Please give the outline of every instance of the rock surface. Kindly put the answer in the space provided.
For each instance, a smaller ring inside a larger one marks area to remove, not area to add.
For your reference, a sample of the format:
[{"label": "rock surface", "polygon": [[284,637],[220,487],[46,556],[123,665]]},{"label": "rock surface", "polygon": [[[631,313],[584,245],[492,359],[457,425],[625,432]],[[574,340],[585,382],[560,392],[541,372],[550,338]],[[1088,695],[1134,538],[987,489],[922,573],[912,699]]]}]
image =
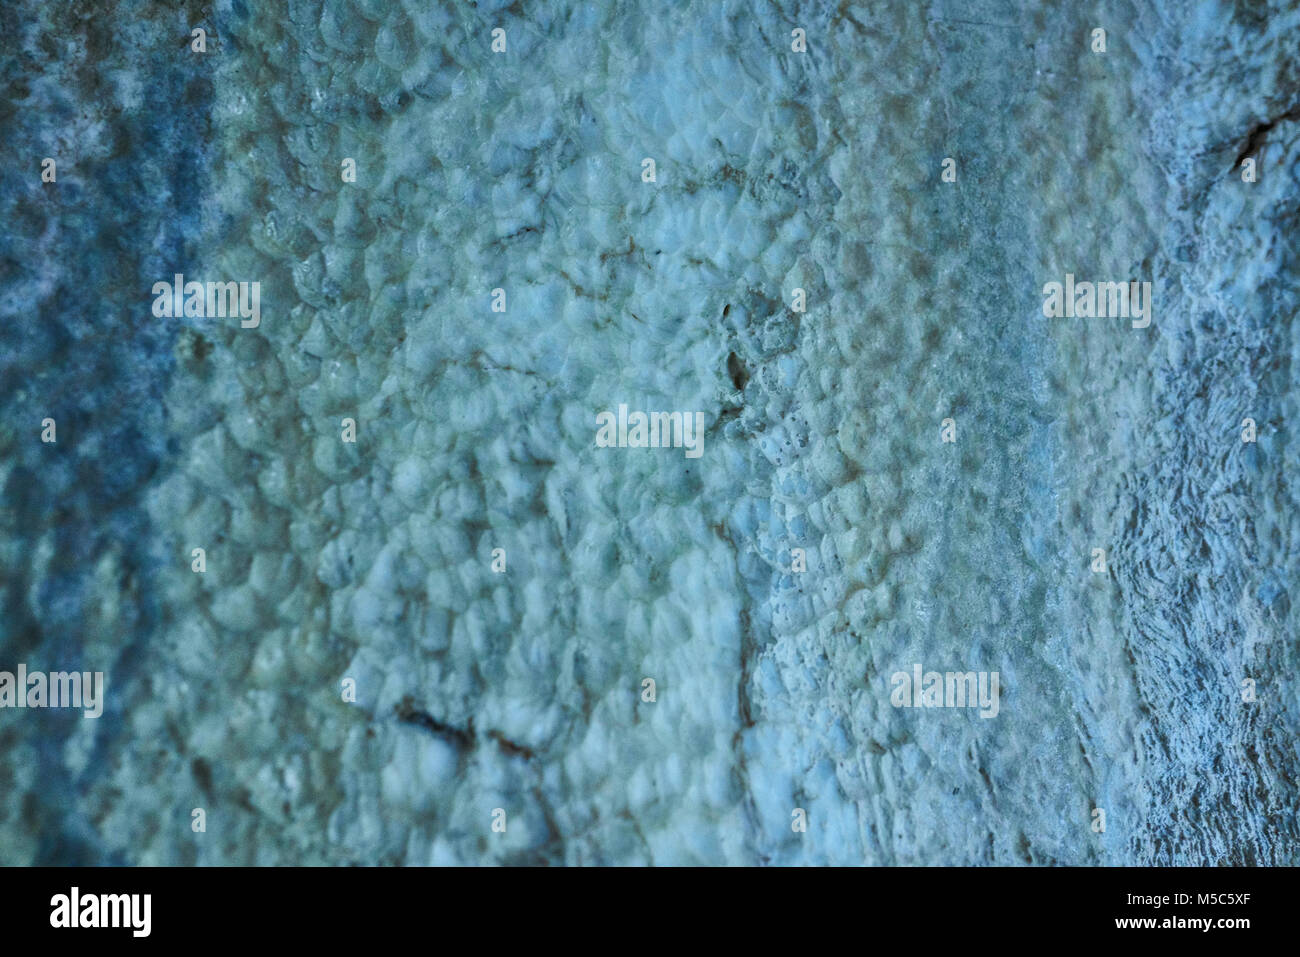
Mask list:
[{"label": "rock surface", "polygon": [[[1295,587],[1300,540],[1296,479],[1300,11],[1291,3],[980,2],[545,4],[229,0],[168,15],[132,2],[105,13],[29,0],[0,12],[5,74],[0,429],[1,667],[104,670],[106,714],[0,710],[0,861],[7,863],[1297,864]],[[149,288],[174,275],[261,283],[261,322],[151,316]],[[619,408],[703,412],[703,451],[598,448],[596,414]],[[1043,287],[1078,279],[1153,283],[1152,322],[1043,316]],[[894,707],[890,676],[924,670],[999,673],[999,713]],[[57,185],[39,182],[45,155],[60,159]],[[45,415],[59,421],[57,445],[38,441]],[[193,26],[209,31],[206,54],[186,46]],[[1239,175],[1245,151],[1259,162],[1256,183]]]}]

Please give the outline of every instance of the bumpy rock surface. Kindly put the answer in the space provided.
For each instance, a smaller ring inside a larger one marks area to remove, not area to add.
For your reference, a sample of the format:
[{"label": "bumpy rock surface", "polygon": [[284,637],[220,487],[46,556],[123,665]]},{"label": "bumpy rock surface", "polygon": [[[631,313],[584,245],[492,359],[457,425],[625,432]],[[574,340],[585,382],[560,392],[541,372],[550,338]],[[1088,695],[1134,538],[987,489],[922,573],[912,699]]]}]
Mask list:
[{"label": "bumpy rock surface", "polygon": [[[0,302],[0,546],[4,571],[0,668],[105,670],[109,703],[97,722],[69,712],[0,711],[0,859],[7,863],[756,863],[989,864],[1296,863],[1296,645],[1289,589],[1297,582],[1297,205],[1300,195],[1300,14],[1291,3],[976,2],[544,4],[228,0],[171,14],[133,3],[86,15],[59,1],[2,10],[4,295]],[[149,288],[173,276],[261,282],[261,322],[151,316]],[[1153,321],[1044,318],[1042,288],[1065,277],[1154,284]],[[890,675],[913,668],[1000,673],[1000,712],[893,707]],[[703,411],[703,451],[597,448],[596,414],[630,409]],[[38,180],[45,155],[60,157],[58,185]],[[60,422],[57,445],[38,441],[45,415]],[[191,27],[208,29],[208,53],[188,49]],[[1258,159],[1258,182],[1242,182],[1243,151]]]}]

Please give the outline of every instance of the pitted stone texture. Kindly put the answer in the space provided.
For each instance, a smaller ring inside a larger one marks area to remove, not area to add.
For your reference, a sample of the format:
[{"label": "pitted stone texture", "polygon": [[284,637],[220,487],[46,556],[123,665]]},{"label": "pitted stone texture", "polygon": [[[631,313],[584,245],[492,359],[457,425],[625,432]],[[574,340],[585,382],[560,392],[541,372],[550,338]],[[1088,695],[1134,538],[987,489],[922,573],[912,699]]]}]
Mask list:
[{"label": "pitted stone texture", "polygon": [[[210,542],[208,575],[164,574],[175,616],[157,658],[193,662],[185,681],[195,710],[177,718],[187,749],[220,770],[213,797],[228,824],[199,843],[199,860],[265,859],[283,846],[262,832],[292,830],[297,854],[316,861],[701,863],[756,858],[741,735],[756,627],[749,619],[771,576],[752,539],[763,517],[772,468],[753,440],[765,417],[783,414],[774,359],[794,347],[798,328],[784,280],[836,197],[797,90],[764,79],[798,67],[775,10],[756,17],[699,6],[665,11],[575,11],[532,22],[503,14],[509,52],[490,53],[491,15],[459,12],[440,23],[396,7],[368,12],[295,4],[286,23],[256,16],[239,30],[240,51],[217,107],[226,131],[223,212],[249,231],[221,257],[224,273],[263,281],[263,326],[215,330],[218,347],[203,363],[205,389],[177,388],[171,399],[204,427],[178,435],[186,464],[155,496],[154,518],[180,541]],[[622,403],[636,409],[704,412],[704,455],[594,447],[596,413]],[[203,700],[236,700],[274,715],[279,747],[215,737]],[[346,71],[330,56],[285,76],[273,64],[325,46],[356,56]],[[218,669],[178,647],[198,640],[235,660]],[[727,375],[730,352],[755,372],[743,397]],[[340,181],[342,158],[357,159],[358,183]],[[143,856],[170,860],[169,840],[159,837]],[[340,701],[343,677],[357,680],[357,705]],[[341,442],[342,419],[356,419],[358,443]],[[640,701],[642,678],[656,680],[657,701]],[[507,572],[491,572],[492,549],[505,548]],[[490,831],[496,807],[508,815],[505,835]],[[656,160],[656,182],[642,181],[643,158]],[[495,288],[505,289],[506,312],[491,310]],[[716,62],[729,45],[743,60]]]},{"label": "pitted stone texture", "polygon": [[[855,3],[467,6],[297,0],[244,15],[219,3],[212,224],[226,238],[202,259],[213,277],[262,282],[262,326],[181,323],[166,406],[176,458],[150,485],[158,622],[142,633],[134,673],[118,687],[122,713],[76,803],[101,856],[144,863],[1265,863],[1295,858],[1290,582],[1294,580],[1293,381],[1296,122],[1269,132],[1264,178],[1248,188],[1227,172],[1250,128],[1288,111],[1297,55],[1293,13],[1261,19],[1215,3],[1157,16],[1125,3]],[[1085,279],[1154,281],[1155,322],[1043,319],[1041,288],[1070,271]],[[1000,715],[892,708],[889,676],[912,668],[1001,673]],[[629,408],[704,412],[704,455],[594,446],[597,412]],[[1235,432],[1247,413],[1262,424],[1259,444],[1243,449]],[[102,559],[95,594],[113,595],[118,566]],[[54,542],[36,549],[33,582],[49,578]],[[62,761],[87,766],[88,742],[68,739]],[[1259,48],[1271,64],[1241,72],[1237,51]],[[1262,701],[1244,706],[1237,684],[1252,673]],[[1110,573],[1089,572],[1092,548],[1107,548]],[[189,571],[190,548],[207,549],[208,572]],[[1094,27],[1108,29],[1108,53],[1088,49]],[[208,811],[207,833],[189,832],[192,808]],[[791,571],[791,548],[807,549],[808,572]],[[940,181],[943,158],[957,159],[957,183]],[[808,53],[791,52],[793,28],[807,30]],[[1107,809],[1107,833],[1090,830],[1096,806]],[[357,160],[357,183],[341,181],[343,159]],[[948,416],[959,440],[939,442]],[[490,52],[499,25],[509,50]]]}]

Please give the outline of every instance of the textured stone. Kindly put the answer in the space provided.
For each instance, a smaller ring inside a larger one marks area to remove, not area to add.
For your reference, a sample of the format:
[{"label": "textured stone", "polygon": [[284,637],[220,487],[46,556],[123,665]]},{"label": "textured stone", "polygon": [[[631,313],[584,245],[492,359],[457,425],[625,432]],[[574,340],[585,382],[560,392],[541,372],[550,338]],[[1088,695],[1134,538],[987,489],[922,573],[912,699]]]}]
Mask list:
[{"label": "textured stone", "polygon": [[[1300,15],[1288,3],[696,3],[514,5],[307,1],[214,4],[212,53],[188,52],[189,19],[123,3],[111,18],[54,1],[0,12],[8,108],[0,203],[10,228],[0,320],[0,562],[6,571],[0,664],[107,672],[110,703],[96,726],[71,713],[0,712],[0,858],[7,863],[1295,864],[1295,641],[1289,590],[1297,580],[1296,232]],[[1041,288],[1068,273],[1154,283],[1154,322],[1043,318]],[[173,274],[262,282],[262,321],[151,318],[148,288]],[[912,668],[1000,672],[1000,714],[892,708],[889,676]],[[705,450],[596,448],[595,414],[618,407],[703,411]],[[1261,137],[1259,182],[1243,184],[1234,163],[1254,128],[1277,120]],[[58,187],[39,185],[42,155],[60,156]],[[59,419],[57,446],[37,440],[44,415]],[[191,808],[207,808],[208,832],[190,833]],[[1239,441],[1244,416],[1260,424],[1257,444]],[[1260,701],[1241,702],[1241,678],[1258,680]],[[1107,550],[1108,574],[1088,570],[1095,547]],[[206,548],[208,572],[189,570],[193,547]],[[792,28],[807,30],[808,53],[791,52]],[[1108,30],[1105,55],[1088,49],[1096,26]],[[493,27],[506,29],[508,52],[490,52]],[[793,808],[808,810],[808,833],[791,831]],[[1091,832],[1092,807],[1106,808],[1107,832]],[[794,547],[807,550],[807,573],[789,570]]]}]

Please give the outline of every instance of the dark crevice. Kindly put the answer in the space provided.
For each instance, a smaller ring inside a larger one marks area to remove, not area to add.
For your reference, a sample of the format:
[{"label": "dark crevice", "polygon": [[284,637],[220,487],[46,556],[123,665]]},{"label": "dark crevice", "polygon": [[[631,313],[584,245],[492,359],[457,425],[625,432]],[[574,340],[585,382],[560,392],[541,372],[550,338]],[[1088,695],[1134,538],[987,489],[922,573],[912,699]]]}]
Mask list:
[{"label": "dark crevice", "polygon": [[[478,737],[471,717],[463,728],[438,719],[415,705],[413,697],[407,694],[393,709],[399,722],[416,727],[442,738],[462,750],[469,750],[477,746]],[[505,755],[532,760],[537,756],[534,750],[511,739],[498,730],[488,730],[484,736],[495,742]]]},{"label": "dark crevice", "polygon": [[462,750],[467,750],[475,745],[475,734],[471,717],[464,729],[436,719],[427,712],[415,707],[412,697],[407,695],[393,709],[400,723],[411,725],[443,738]]},{"label": "dark crevice", "polygon": [[1291,120],[1300,119],[1300,104],[1269,121],[1257,123],[1248,133],[1245,144],[1234,162],[1231,172],[1239,168],[1244,160],[1255,155],[1263,145],[1264,137],[1281,122]]},{"label": "dark crevice", "polygon": [[743,391],[750,378],[750,374],[744,363],[735,352],[729,352],[727,360],[728,373],[735,388],[739,391]]},{"label": "dark crevice", "polygon": [[535,751],[511,740],[498,731],[493,730],[488,732],[488,737],[495,741],[504,753],[513,756],[519,756],[531,761],[535,756]]}]

